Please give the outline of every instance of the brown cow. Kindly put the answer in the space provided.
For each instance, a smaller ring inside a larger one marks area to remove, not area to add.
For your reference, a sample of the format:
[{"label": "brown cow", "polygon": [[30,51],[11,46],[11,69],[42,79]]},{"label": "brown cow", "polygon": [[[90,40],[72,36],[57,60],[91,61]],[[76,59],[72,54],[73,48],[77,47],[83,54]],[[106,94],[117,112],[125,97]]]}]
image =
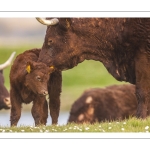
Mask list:
[{"label": "brown cow", "polygon": [[47,29],[43,45],[42,50],[39,56],[39,61],[43,62],[49,65],[52,65],[57,68],[61,70],[71,69],[79,63],[83,62],[85,60],[94,60],[102,62],[107,69],[110,74],[115,78],[120,81],[124,81],[129,82],[136,85],[136,93],[138,101],[137,113],[137,117],[145,118],[147,115],[147,107],[150,102],[150,68],[149,70],[150,62],[150,18],[60,18],[51,20],[50,18],[44,19],[37,18],[40,23],[47,25]]},{"label": "brown cow", "polygon": [[[39,53],[41,49],[31,49],[33,50],[28,50],[23,53],[18,55],[14,61],[10,71],[10,95],[12,107],[11,108],[11,117],[10,115],[11,126],[17,126],[17,124],[20,118],[21,114],[21,107],[22,103],[29,104],[27,103],[33,102],[32,110],[32,115],[34,119],[36,127],[38,125],[46,125],[48,114],[48,105],[46,99],[46,95],[49,94],[50,104],[50,114],[52,118],[52,124],[56,124],[58,120],[59,111],[60,107],[60,103],[61,83],[61,72],[55,71],[52,67],[48,67],[45,63],[37,62],[39,55]],[[50,81],[49,79],[50,76]]]},{"label": "brown cow", "polygon": [[[83,123],[91,123],[109,121],[120,120],[127,119],[130,117],[135,116],[136,112],[137,105],[137,101],[135,93],[135,85],[125,84],[123,85],[117,85],[109,86],[105,88],[93,88],[85,91],[74,103],[70,111],[70,115],[68,121],[68,122]],[[148,114],[150,114],[150,103],[148,106]]]},{"label": "brown cow", "polygon": [[0,110],[3,109],[10,109],[11,106],[9,93],[5,86],[4,85],[4,79],[3,72],[4,71],[0,70]]},{"label": "brown cow", "polygon": [[14,57],[16,52],[13,52],[6,62],[2,64],[0,64],[0,110],[3,109],[10,109],[11,105],[10,100],[10,96],[8,91],[4,85],[4,81],[3,70],[4,69],[10,65]]}]

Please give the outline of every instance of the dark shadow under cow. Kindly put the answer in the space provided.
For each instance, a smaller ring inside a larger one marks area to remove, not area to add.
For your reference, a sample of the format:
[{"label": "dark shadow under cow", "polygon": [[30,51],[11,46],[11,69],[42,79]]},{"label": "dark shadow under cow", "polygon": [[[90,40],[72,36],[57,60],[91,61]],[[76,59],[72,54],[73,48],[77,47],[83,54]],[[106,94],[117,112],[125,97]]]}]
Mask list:
[{"label": "dark shadow under cow", "polygon": [[50,114],[52,118],[52,124],[57,124],[59,114],[60,104],[61,83],[62,79],[61,76],[61,72],[57,71],[56,69],[55,72],[53,67],[49,67],[45,64],[41,62],[37,62],[39,55],[39,53],[41,49],[31,49],[33,50],[28,50],[23,53],[18,55],[14,61],[10,71],[10,95],[12,107],[11,108],[11,117],[10,115],[11,126],[16,126],[19,120],[21,115],[21,111],[22,103],[29,104],[27,103],[33,102],[32,110],[31,110],[35,123],[36,127],[38,125],[46,125],[48,116],[48,106],[46,98],[46,95],[49,94],[49,102]]},{"label": "dark shadow under cow", "polygon": [[[115,85],[109,86],[105,88],[93,88],[85,91],[74,103],[70,111],[70,115],[68,121],[68,122],[83,123],[91,123],[109,121],[120,120],[127,119],[136,115],[137,105],[137,99],[135,93],[135,86],[130,84],[126,84],[122,85]],[[149,103],[147,113],[150,114],[150,105]]]}]

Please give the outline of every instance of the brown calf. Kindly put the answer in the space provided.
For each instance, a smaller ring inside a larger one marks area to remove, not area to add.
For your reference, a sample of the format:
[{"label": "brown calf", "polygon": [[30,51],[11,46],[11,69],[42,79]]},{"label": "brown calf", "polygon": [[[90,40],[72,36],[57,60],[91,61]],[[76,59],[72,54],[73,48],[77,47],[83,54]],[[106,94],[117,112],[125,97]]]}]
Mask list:
[{"label": "brown calf", "polygon": [[[107,121],[127,119],[131,116],[135,116],[136,115],[137,105],[137,101],[135,93],[135,85],[126,84],[124,85],[117,85],[109,86],[105,88],[95,88],[87,90],[76,100],[72,106],[68,122],[84,123],[90,123]],[[148,114],[150,114],[150,103],[148,106]]]},{"label": "brown calf", "polygon": [[20,118],[21,114],[21,107],[22,103],[26,103],[27,104],[31,102],[33,102],[32,110],[31,110],[35,123],[35,125],[46,125],[48,114],[48,105],[46,99],[46,95],[49,94],[50,104],[50,114],[52,118],[52,123],[57,123],[59,113],[60,105],[61,82],[61,73],[56,71],[54,72],[53,73],[54,69],[53,67],[49,67],[45,64],[40,62],[35,62],[38,60],[40,49],[31,49],[33,50],[28,50],[21,54],[17,56],[11,68],[10,73],[10,87],[11,85],[10,91],[11,105],[12,103],[10,120],[11,122],[11,126],[16,126]]}]

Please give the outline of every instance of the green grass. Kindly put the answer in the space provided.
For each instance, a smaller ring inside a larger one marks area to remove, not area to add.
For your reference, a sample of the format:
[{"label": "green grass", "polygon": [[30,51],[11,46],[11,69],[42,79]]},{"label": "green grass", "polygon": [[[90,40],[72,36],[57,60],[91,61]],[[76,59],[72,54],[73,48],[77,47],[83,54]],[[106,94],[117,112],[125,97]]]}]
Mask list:
[{"label": "green grass", "polygon": [[[69,70],[65,71],[62,72],[63,76],[62,90],[61,97],[61,111],[69,110],[70,109],[72,104],[83,92],[85,90],[89,88],[98,87],[102,87],[114,84],[123,84],[123,82],[120,82],[115,79],[111,76],[103,65],[103,64],[97,61],[89,60],[90,61],[85,60],[85,61],[79,64],[75,67]],[[37,44],[38,45],[26,45],[15,47],[0,47],[0,63],[4,63],[9,57],[13,51],[16,51],[16,56],[26,50],[34,48],[39,48],[42,46]],[[4,70],[5,81],[5,85],[9,91],[10,87],[9,78],[10,66]]]},{"label": "green grass", "polygon": [[143,132],[150,132],[150,117],[144,120],[138,119],[137,119],[133,117],[133,118],[122,120],[124,121],[118,121],[108,122],[89,124],[80,124],[70,123],[66,125],[60,125],[42,126],[36,126],[38,127],[30,126],[26,126],[10,127],[6,127],[0,126],[0,132],[22,132],[58,132],[70,132],[68,133],[77,132],[92,132],[112,133],[117,132],[122,133],[126,133]]}]

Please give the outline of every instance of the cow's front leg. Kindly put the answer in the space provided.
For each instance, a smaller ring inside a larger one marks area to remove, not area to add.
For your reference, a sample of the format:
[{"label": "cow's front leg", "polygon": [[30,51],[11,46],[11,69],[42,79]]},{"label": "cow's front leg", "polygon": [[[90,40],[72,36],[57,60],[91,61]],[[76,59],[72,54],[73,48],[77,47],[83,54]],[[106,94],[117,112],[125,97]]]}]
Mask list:
[{"label": "cow's front leg", "polygon": [[62,80],[62,76],[61,72],[57,71],[56,71],[52,73],[50,79],[49,83],[48,84],[48,90],[50,98],[49,103],[50,115],[52,119],[52,124],[57,124],[58,122],[59,113],[60,109],[60,96],[61,92]]},{"label": "cow's front leg", "polygon": [[45,97],[40,98],[42,97],[38,98],[35,100],[33,102],[32,111],[31,109],[32,115],[33,117],[35,122],[35,126],[42,125],[46,125],[48,114],[48,107],[45,102]]},{"label": "cow's front leg", "polygon": [[50,106],[49,104],[50,111],[50,115],[52,119],[52,124],[57,124],[58,122],[59,113],[60,109],[60,99],[58,98],[53,99],[55,98],[51,99],[50,100]]},{"label": "cow's front leg", "polygon": [[141,50],[137,55],[135,62],[136,79],[136,94],[138,102],[137,113],[137,117],[140,118],[145,118],[147,117],[148,105],[150,102],[150,59],[148,55],[146,54],[148,53],[146,53]]}]

